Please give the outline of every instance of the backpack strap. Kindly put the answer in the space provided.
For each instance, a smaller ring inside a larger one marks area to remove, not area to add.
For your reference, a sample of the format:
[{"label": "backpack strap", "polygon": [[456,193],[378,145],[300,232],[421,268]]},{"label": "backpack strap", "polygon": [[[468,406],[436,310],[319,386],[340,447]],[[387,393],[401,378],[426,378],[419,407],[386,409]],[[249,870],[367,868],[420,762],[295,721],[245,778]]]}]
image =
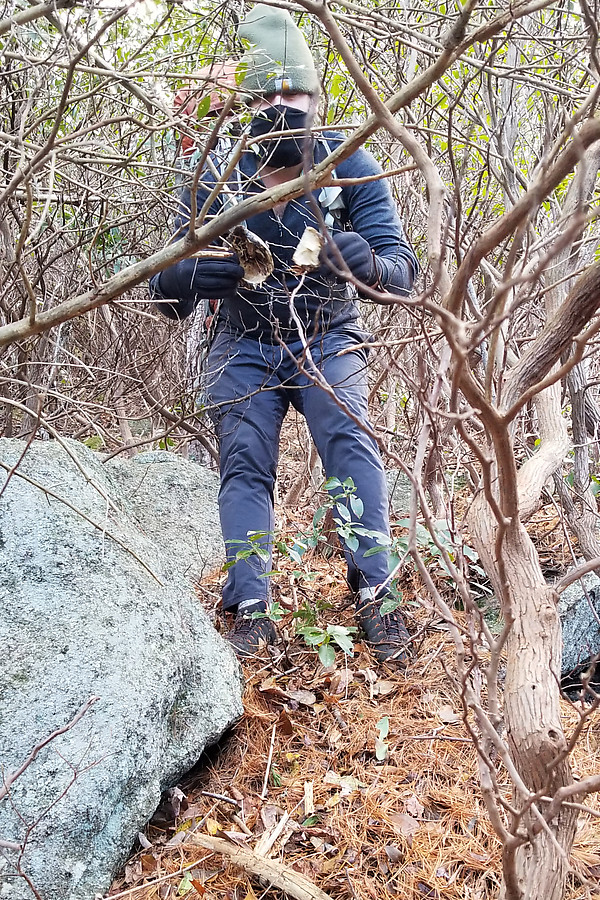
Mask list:
[{"label": "backpack strap", "polygon": [[[347,213],[347,209],[343,193],[343,188],[339,185],[332,184],[322,188],[318,196],[318,202],[325,211],[324,220],[327,227],[332,228],[336,225],[345,231],[349,222]],[[330,145],[326,138],[319,137],[317,140],[319,145],[323,147],[326,156],[331,154],[332,150]],[[333,168],[331,175],[333,181],[337,179],[336,168]]]}]

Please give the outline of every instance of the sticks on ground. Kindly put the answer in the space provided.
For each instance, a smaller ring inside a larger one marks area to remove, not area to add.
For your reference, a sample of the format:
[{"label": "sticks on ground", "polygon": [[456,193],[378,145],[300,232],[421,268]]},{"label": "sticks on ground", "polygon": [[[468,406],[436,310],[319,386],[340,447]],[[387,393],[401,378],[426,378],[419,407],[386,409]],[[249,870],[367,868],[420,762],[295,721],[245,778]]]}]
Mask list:
[{"label": "sticks on ground", "polygon": [[185,841],[186,845],[199,846],[228,857],[233,863],[249,873],[257,876],[297,900],[331,900],[330,896],[324,892],[304,876],[293,869],[275,860],[259,856],[250,849],[241,847],[222,839],[203,834],[192,834]]}]

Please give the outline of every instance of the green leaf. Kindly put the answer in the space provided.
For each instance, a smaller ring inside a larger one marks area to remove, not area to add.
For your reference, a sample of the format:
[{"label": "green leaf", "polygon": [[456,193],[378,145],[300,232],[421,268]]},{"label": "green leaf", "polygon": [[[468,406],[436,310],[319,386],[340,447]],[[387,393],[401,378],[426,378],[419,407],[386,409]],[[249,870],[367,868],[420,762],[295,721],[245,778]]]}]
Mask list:
[{"label": "green leaf", "polygon": [[383,741],[379,739],[375,739],[375,753],[377,761],[383,761],[387,758],[388,754],[388,744]]},{"label": "green leaf", "polygon": [[383,549],[391,546],[392,541],[389,535],[373,529],[366,529],[362,530],[362,525],[356,528],[357,533],[362,534],[376,541]]},{"label": "green leaf", "polygon": [[336,504],[336,509],[341,518],[348,522],[351,520],[351,515],[348,509],[342,503]]},{"label": "green leaf", "polygon": [[349,626],[333,625],[327,625],[327,632],[333,636],[350,634],[351,633],[356,633],[359,629],[355,626]]},{"label": "green leaf", "polygon": [[380,610],[381,615],[386,615],[394,611],[399,607],[401,602],[402,596],[401,592],[399,591],[399,595],[400,596],[396,597],[391,594],[387,595],[381,605]]},{"label": "green leaf", "polygon": [[203,119],[208,113],[210,109],[211,99],[210,95],[208,95],[199,102],[196,112],[196,115],[199,120]]},{"label": "green leaf", "polygon": [[267,612],[256,611],[252,613],[252,619],[268,618],[272,621],[279,622],[286,613],[286,610],[282,608],[280,604],[276,600],[272,605]]},{"label": "green leaf", "polygon": [[319,824],[321,820],[319,816],[315,814],[308,817],[301,823],[303,827],[310,827]]},{"label": "green leaf", "polygon": [[357,537],[353,534],[349,534],[345,536],[345,542],[349,550],[353,552],[357,551],[359,547],[359,542]]},{"label": "green leaf", "polygon": [[187,894],[194,887],[189,874],[186,873],[179,884],[177,892],[177,896],[183,896]]},{"label": "green leaf", "polygon": [[337,488],[341,487],[342,485],[338,478],[334,477],[327,479],[324,485],[324,489],[328,491]]},{"label": "green leaf", "polygon": [[335,661],[335,651],[333,647],[329,643],[325,643],[320,646],[318,652],[319,658],[321,662],[324,667],[328,667],[332,665]]},{"label": "green leaf", "polygon": [[102,438],[98,435],[93,435],[83,440],[85,446],[92,450],[98,450],[104,446],[104,442]]},{"label": "green leaf", "polygon": [[351,495],[350,498],[350,504],[353,512],[356,518],[360,519],[364,512],[364,505],[362,500],[358,497]]},{"label": "green leaf", "polygon": [[385,716],[380,719],[376,724],[379,734],[380,740],[385,740],[389,733],[389,717]]},{"label": "green leaf", "polygon": [[364,557],[369,557],[385,551],[389,548],[379,546],[369,548],[364,554]]},{"label": "green leaf", "polygon": [[349,655],[353,654],[354,648],[353,640],[349,633],[349,629],[342,626],[337,626],[327,625],[327,632],[331,638],[343,651],[345,653]]},{"label": "green leaf", "polygon": [[[246,62],[240,62],[236,69],[235,76],[235,81],[237,86],[241,85],[245,78],[248,66]],[[242,39],[242,44],[245,45],[249,42]]]},{"label": "green leaf", "polygon": [[300,565],[302,561],[302,554],[298,552],[296,548],[292,547],[293,548],[288,548],[287,552],[291,560]]},{"label": "green leaf", "polygon": [[316,527],[322,520],[325,516],[329,508],[328,506],[322,504],[316,511],[313,517],[313,527]]},{"label": "green leaf", "polygon": [[302,635],[307,644],[311,646],[316,646],[321,644],[328,639],[327,633],[323,629],[313,626],[305,626],[298,629],[298,633]]},{"label": "green leaf", "polygon": [[432,543],[432,539],[429,530],[422,525],[417,523],[416,528],[416,536],[417,544],[421,546],[427,547]]},{"label": "green leaf", "polygon": [[236,553],[236,561],[244,560],[249,558],[254,555],[254,551],[251,549],[241,550]]}]

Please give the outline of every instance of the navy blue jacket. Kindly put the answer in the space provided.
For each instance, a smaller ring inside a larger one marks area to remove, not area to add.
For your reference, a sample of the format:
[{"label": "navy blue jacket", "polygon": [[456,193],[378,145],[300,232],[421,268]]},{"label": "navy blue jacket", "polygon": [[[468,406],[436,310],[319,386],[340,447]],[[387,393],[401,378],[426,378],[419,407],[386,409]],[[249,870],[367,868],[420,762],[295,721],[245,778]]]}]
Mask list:
[{"label": "navy blue jacket", "polygon": [[[269,341],[277,330],[282,339],[292,339],[297,332],[290,317],[290,297],[300,279],[292,270],[292,256],[306,227],[311,226],[320,231],[321,225],[307,194],[288,202],[281,217],[272,210],[247,218],[245,225],[269,244],[275,264],[274,271],[263,284],[252,289],[240,287],[234,299],[222,301],[219,314],[219,326],[227,326],[236,332]],[[405,295],[409,292],[418,269],[416,257],[406,238],[386,178],[342,187],[343,207],[341,214],[329,227],[329,231],[352,230],[365,238],[378,258],[381,286],[392,293]],[[359,314],[355,291],[350,285],[342,283],[324,267],[316,272],[307,274],[294,302],[296,312],[308,333],[342,327],[357,321]],[[244,197],[262,192],[265,188],[257,172],[257,157],[251,149],[243,154],[230,181],[232,191],[239,196],[240,188]],[[361,148],[336,167],[337,178],[359,178],[381,173],[381,168],[369,152]],[[160,292],[160,273],[150,280],[151,293],[159,309],[170,318],[184,318],[192,312],[195,304],[188,302],[175,305],[159,301],[171,299]],[[317,164],[344,139],[339,133],[325,132],[324,139],[315,139],[314,158]],[[183,236],[189,217],[190,195],[187,187],[182,191],[174,239]],[[208,169],[201,178],[197,199],[197,209],[201,208],[215,182],[214,176]],[[222,192],[209,209],[208,217],[216,215],[227,201],[227,195]],[[319,201],[320,189],[316,189],[312,195],[324,217],[328,211]]]}]

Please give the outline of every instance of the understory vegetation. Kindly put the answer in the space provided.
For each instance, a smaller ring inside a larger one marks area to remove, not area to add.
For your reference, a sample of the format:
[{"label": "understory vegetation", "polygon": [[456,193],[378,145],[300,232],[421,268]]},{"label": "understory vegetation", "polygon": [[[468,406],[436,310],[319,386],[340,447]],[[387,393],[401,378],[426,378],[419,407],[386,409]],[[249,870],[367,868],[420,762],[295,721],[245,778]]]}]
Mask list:
[{"label": "understory vegetation", "polygon": [[[336,487],[348,503],[324,502],[324,474],[301,420],[289,422],[282,439],[278,505],[277,612],[289,646],[248,671],[247,715],[219,759],[190,789],[228,795],[225,801],[194,793],[193,814],[181,808],[133,859],[113,894],[132,897],[261,896],[260,888],[182,840],[191,829],[273,849],[336,898],[423,897],[522,900],[596,897],[600,863],[597,698],[591,688],[575,699],[561,697],[559,591],[586,571],[600,571],[597,492],[599,483],[600,97],[597,0],[456,0],[452,2],[283,2],[304,30],[321,72],[323,89],[318,125],[342,130],[347,140],[326,161],[276,195],[279,202],[328,184],[335,163],[365,144],[383,164],[423,272],[410,298],[376,293],[362,307],[369,332],[370,419],[387,467],[404,473],[407,505],[394,526],[397,597],[409,614],[418,652],[407,672],[376,672],[353,628],[330,527],[351,544],[362,514],[349,482]],[[157,271],[213,242],[258,208],[275,204],[275,188],[208,221],[197,220],[186,244],[167,246],[180,182],[195,175],[181,155],[182,136],[195,147],[198,166],[220,133],[237,140],[248,113],[231,102],[222,116],[211,114],[207,65],[241,57],[234,27],[249,5],[151,0],[35,3],[5,0],[0,21],[0,434],[28,441],[72,437],[109,458],[150,448],[168,450],[215,467],[218,453],[202,388],[202,322],[168,323],[148,302],[146,282]],[[218,573],[199,589],[206,605],[214,607],[223,575]],[[172,101],[183,87],[199,100],[192,117]]]}]

